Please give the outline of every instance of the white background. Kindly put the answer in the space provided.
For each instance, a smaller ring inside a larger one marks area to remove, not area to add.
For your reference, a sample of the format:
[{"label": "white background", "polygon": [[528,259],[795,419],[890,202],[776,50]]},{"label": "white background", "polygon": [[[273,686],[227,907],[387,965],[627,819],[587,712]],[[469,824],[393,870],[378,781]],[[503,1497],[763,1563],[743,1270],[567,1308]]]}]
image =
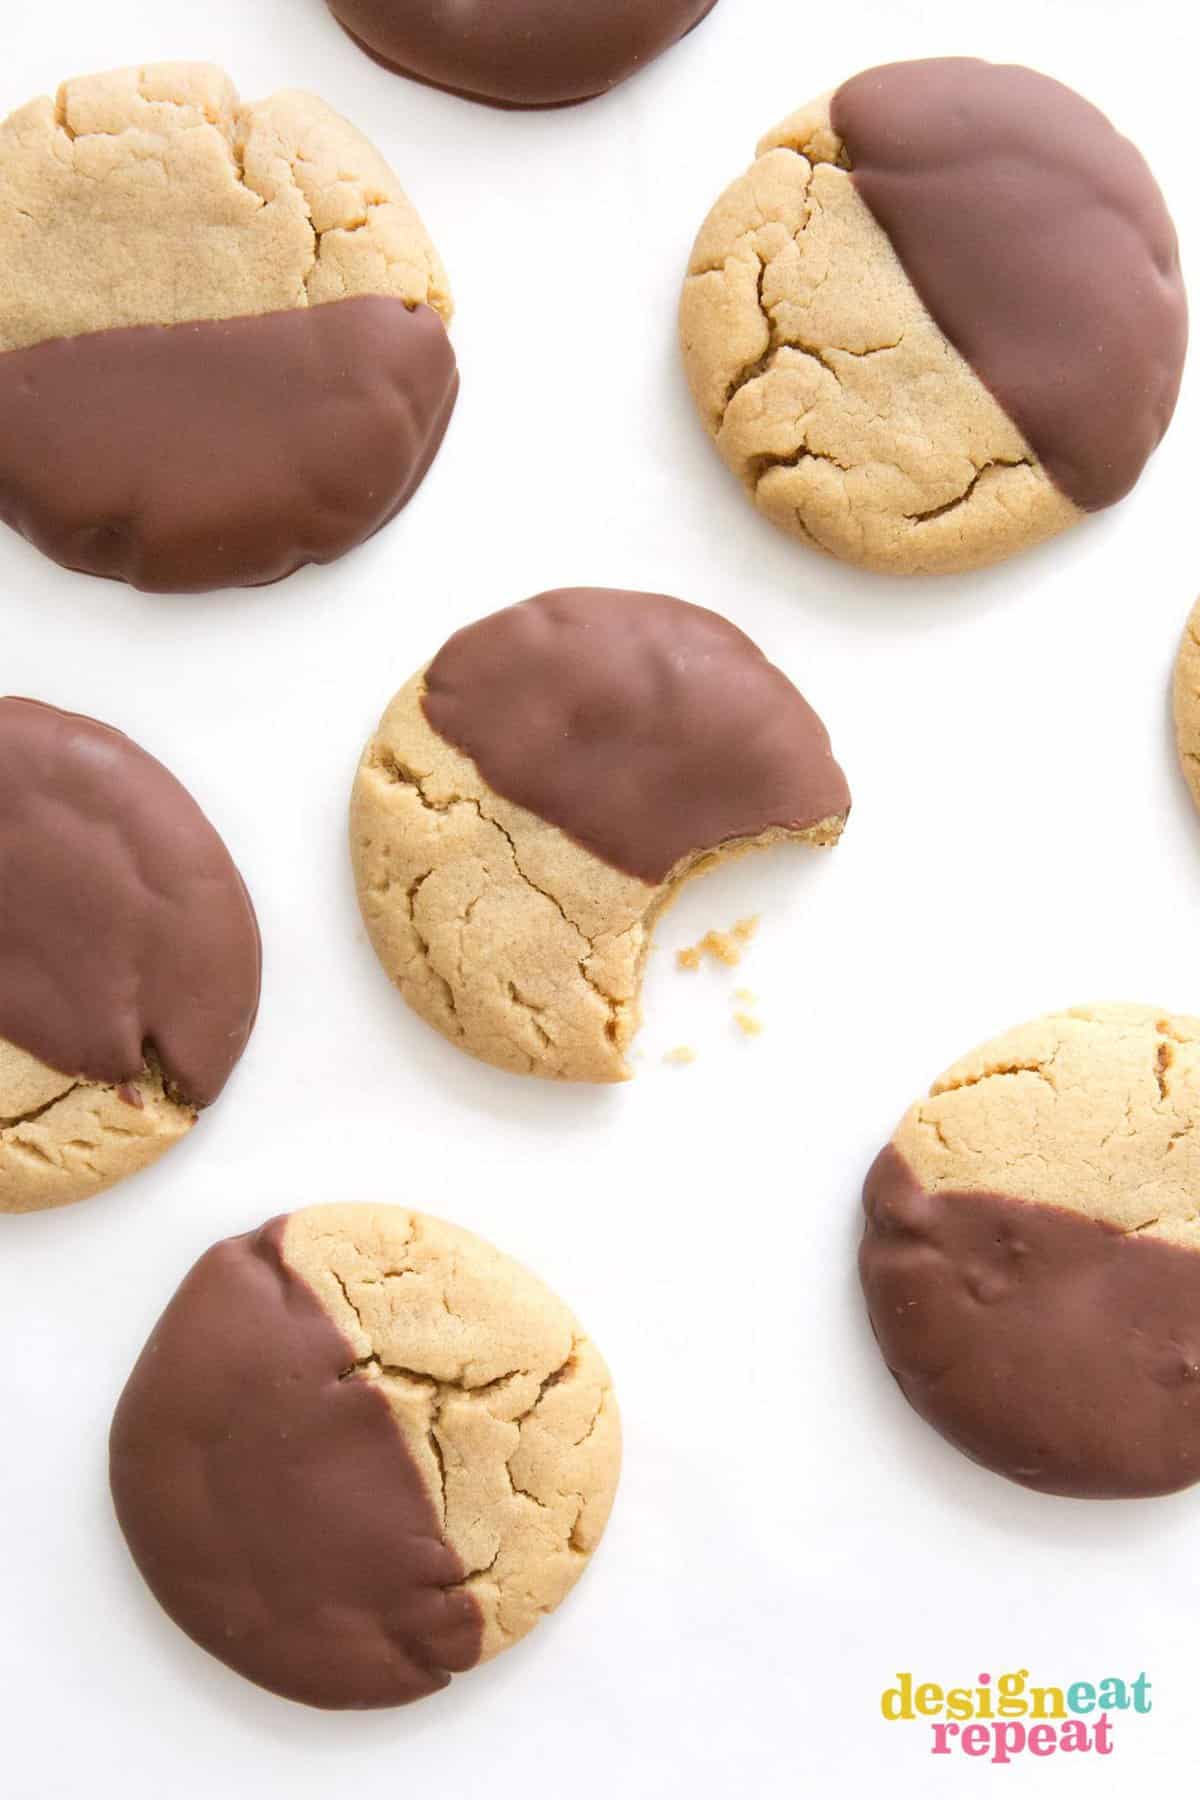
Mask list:
[{"label": "white background", "polygon": [[[286,85],[315,88],[378,142],[424,215],[455,285],[462,397],[445,446],[421,492],[392,528],[339,565],[258,593],[156,598],[58,571],[7,533],[0,540],[0,688],[92,713],[126,729],[187,782],[227,838],[257,901],[266,948],[262,1017],[238,1076],[189,1139],[146,1175],[73,1211],[0,1222],[0,1795],[6,1800],[344,1795],[663,1797],[1008,1793],[1179,1794],[1194,1789],[1200,1496],[1100,1505],[1041,1498],[971,1467],[909,1413],[875,1354],[855,1283],[861,1176],[900,1112],[951,1058],[1000,1028],[1064,1004],[1120,997],[1200,1012],[1200,832],[1172,758],[1166,693],[1176,641],[1199,584],[1200,358],[1165,445],[1131,500],[1048,547],[981,576],[900,583],[841,568],[776,535],[745,503],[691,414],[674,342],[676,291],[696,226],[771,122],[864,65],[911,55],[969,52],[1034,63],[1087,93],[1141,144],[1167,192],[1196,280],[1195,61],[1182,0],[1013,0],[988,8],[928,0],[724,0],[696,35],[609,99],[552,115],[500,114],[390,77],[356,52],[316,0],[62,0],[54,7],[6,2],[0,33],[0,111],[83,71],[171,57],[221,61],[249,98]],[[625,1474],[609,1535],[577,1594],[519,1648],[430,1701],[393,1714],[324,1716],[264,1695],[197,1650],[155,1608],[129,1563],[106,1502],[105,1437],[112,1405],[147,1331],[187,1266],[212,1240],[299,1204],[340,1199],[399,1201],[446,1213],[529,1263],[575,1306],[613,1365],[627,1427]],[[391,693],[461,622],[552,585],[660,588],[729,613],[782,664],[824,716],[855,793],[854,816],[837,851],[751,860],[694,886],[664,925],[650,974],[638,1080],[616,1091],[557,1090],[473,1065],[419,1022],[388,987],[359,926],[344,844],[346,797],[360,747]],[[991,1767],[930,1757],[927,1726],[882,1723],[877,1696],[901,1668],[947,1685],[1019,1666],[1046,1683],[1149,1673],[1154,1712],[1117,1723],[1115,1754]],[[679,975],[673,948],[751,911],[763,926],[741,971]],[[742,1040],[731,1023],[733,988],[757,991],[765,1034]],[[698,1052],[691,1067],[661,1062],[681,1042]]]}]

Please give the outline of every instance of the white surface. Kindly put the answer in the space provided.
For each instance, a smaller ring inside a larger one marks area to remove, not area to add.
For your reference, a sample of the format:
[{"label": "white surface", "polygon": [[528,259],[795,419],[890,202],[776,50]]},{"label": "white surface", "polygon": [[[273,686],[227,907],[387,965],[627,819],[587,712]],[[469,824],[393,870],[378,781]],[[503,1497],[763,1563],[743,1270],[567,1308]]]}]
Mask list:
[{"label": "white surface", "polygon": [[[1195,251],[1194,61],[1179,0],[1007,0],[1001,8],[875,0],[823,9],[784,0],[726,0],[692,39],[607,101],[547,116],[493,113],[392,78],[358,55],[314,0],[111,0],[14,7],[0,25],[0,109],[86,70],[170,57],[220,60],[251,97],[283,85],[312,86],[356,121],[394,163],[442,250],[456,291],[463,396],[445,448],[416,500],[392,528],[340,565],[259,593],[167,600],[71,576],[0,536],[0,686],[110,719],[164,759],[210,811],[246,874],[262,920],[266,962],[261,1020],[238,1077],[188,1141],[142,1178],[73,1211],[1,1222],[0,1793],[7,1800],[342,1795],[709,1797],[993,1792],[1125,1795],[1146,1780],[1173,1796],[1193,1770],[1200,1491],[1162,1502],[1096,1505],[1037,1498],[969,1466],[908,1412],[873,1350],[852,1271],[861,1175],[902,1109],[951,1058],[999,1028],[1065,1003],[1123,997],[1200,1011],[1200,834],[1170,754],[1166,693],[1175,642],[1200,578],[1194,547],[1200,401],[1197,358],[1172,433],[1132,500],[1047,548],[984,576],[899,585],[815,559],[754,516],[693,418],[673,342],[677,285],[696,226],[768,124],[872,61],[962,50],[1034,63],[1082,89],[1142,144]],[[528,1262],[573,1303],[612,1363],[627,1425],[626,1472],[608,1539],[577,1595],[521,1647],[416,1709],[374,1716],[321,1716],[262,1694],[195,1649],[156,1609],[127,1560],[105,1497],[106,1423],[130,1363],[177,1280],[211,1240],[303,1203],[344,1198],[405,1201],[445,1212]],[[753,860],[695,886],[666,924],[650,975],[640,1079],[619,1091],[556,1090],[474,1066],[415,1019],[387,986],[359,927],[343,841],[346,794],[361,744],[392,691],[459,623],[545,587],[578,582],[664,589],[728,612],[787,669],[824,716],[855,793],[854,818],[834,855]],[[926,1728],[880,1722],[877,1696],[901,1668],[946,1685],[1015,1666],[1046,1682],[1149,1672],[1154,1712],[1117,1725],[1116,1753],[991,1767],[930,1757]],[[677,975],[672,947],[755,910],[762,929],[741,971]],[[765,1035],[742,1041],[731,1024],[733,988],[757,991]],[[661,1064],[679,1042],[698,1050],[690,1068]]]}]

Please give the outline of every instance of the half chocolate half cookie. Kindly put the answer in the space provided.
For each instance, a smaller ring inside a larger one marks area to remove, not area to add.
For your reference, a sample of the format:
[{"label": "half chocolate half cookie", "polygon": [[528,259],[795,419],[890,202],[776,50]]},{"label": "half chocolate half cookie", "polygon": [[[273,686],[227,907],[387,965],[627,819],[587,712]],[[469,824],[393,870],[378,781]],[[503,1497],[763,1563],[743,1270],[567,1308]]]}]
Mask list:
[{"label": "half chocolate half cookie", "polygon": [[286,91],[258,104],[242,105],[227,77],[208,65],[172,64],[86,77],[26,106],[0,126],[0,242],[6,274],[0,289],[0,518],[64,566],[160,592],[185,592],[275,582],[307,563],[329,563],[385,525],[413,495],[438,449],[457,396],[457,364],[446,331],[452,308],[443,269],[422,225],[381,156],[348,124],[316,97]]},{"label": "half chocolate half cookie", "polygon": [[860,1269],[871,1322],[887,1364],[913,1407],[955,1446],[986,1467],[1044,1493],[1100,1498],[1163,1495],[1200,1478],[1200,1021],[1140,1006],[1076,1008],[1014,1029],[959,1060],[911,1107],[866,1177]]},{"label": "half chocolate half cookie", "polygon": [[532,1275],[468,1231],[399,1207],[335,1204],[302,1210],[215,1246],[191,1270],[155,1328],[118,1403],[110,1438],[111,1484],[117,1515],[137,1566],[166,1611],[196,1642],[242,1675],[284,1697],[323,1708],[385,1708],[419,1699],[517,1642],[574,1587],[604,1532],[620,1471],[620,1427],[609,1371],[567,1308]]},{"label": "half chocolate half cookie", "polygon": [[655,923],[685,880],[742,851],[787,842],[829,847],[840,837],[850,806],[849,790],[820,719],[784,674],[726,618],[669,596],[602,589],[570,589],[545,593],[465,627],[396,695],[363,755],[352,797],[351,846],[362,914],[379,958],[409,1004],[456,1045],[505,1069],[558,1079],[614,1082],[630,1075],[625,1053],[640,1020],[639,992]]},{"label": "half chocolate half cookie", "polygon": [[687,376],[707,430],[759,509],[792,536],[855,564],[896,573],[971,569],[1040,541],[1127,495],[1172,418],[1187,344],[1187,310],[1175,233],[1160,191],[1139,151],[1078,93],[1031,69],[948,57],[873,68],[788,118],[762,139],[755,164],[722,195],[698,234],[684,287],[680,325]]}]

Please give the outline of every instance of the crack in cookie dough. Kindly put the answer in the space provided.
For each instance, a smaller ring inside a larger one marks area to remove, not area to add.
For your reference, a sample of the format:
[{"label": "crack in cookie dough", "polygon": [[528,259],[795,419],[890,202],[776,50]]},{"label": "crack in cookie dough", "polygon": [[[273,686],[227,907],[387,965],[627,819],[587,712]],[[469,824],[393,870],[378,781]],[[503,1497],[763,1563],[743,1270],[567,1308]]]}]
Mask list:
[{"label": "crack in cookie dough", "polygon": [[995,458],[977,468],[961,494],[941,505],[922,512],[906,515],[912,521],[919,522],[942,517],[967,503],[982,480],[994,471],[998,470],[1034,466],[1031,458],[1008,460]]},{"label": "crack in cookie dough", "polygon": [[1019,431],[933,321],[905,274],[887,238],[853,188],[845,148],[830,125],[827,99],[797,114],[763,138],[756,163],[718,201],[696,240],[683,293],[680,322],[685,366],[695,400],[719,451],[763,512],[782,528],[848,561],[893,572],[938,572],[979,566],[1062,530],[1082,516],[1050,480]]},{"label": "crack in cookie dough", "polygon": [[11,1116],[0,1118],[0,1136],[17,1127],[34,1122],[68,1099],[82,1085],[78,1082],[71,1082],[61,1093],[39,1105]]}]

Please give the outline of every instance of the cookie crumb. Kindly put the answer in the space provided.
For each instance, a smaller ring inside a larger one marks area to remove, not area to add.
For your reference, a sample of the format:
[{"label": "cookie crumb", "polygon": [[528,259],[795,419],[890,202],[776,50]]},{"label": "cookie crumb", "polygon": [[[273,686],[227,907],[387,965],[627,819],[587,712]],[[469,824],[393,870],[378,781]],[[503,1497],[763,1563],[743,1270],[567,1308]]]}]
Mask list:
[{"label": "cookie crumb", "polygon": [[696,1060],[696,1053],[690,1046],[680,1045],[665,1053],[663,1059],[664,1063],[679,1066],[690,1064]]},{"label": "cookie crumb", "polygon": [[761,1034],[764,1028],[761,1021],[753,1015],[745,1011],[737,1011],[734,1016],[737,1025],[742,1033],[748,1036],[756,1036]]},{"label": "cookie crumb", "polygon": [[677,951],[676,965],[683,970],[698,970],[705,954],[728,966],[735,966],[740,962],[743,949],[756,932],[759,921],[758,915],[737,920],[728,932],[709,930],[698,943]]},{"label": "cookie crumb", "polygon": [[753,1006],[757,1004],[757,996],[753,991],[747,988],[740,988],[734,991],[733,999],[745,1006]]}]

